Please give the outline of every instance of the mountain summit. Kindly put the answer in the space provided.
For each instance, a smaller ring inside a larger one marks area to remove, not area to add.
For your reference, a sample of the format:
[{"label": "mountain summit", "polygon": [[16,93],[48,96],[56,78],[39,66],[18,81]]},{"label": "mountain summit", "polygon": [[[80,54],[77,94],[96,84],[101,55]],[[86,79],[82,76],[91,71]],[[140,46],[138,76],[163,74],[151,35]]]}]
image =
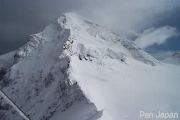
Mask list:
[{"label": "mountain summit", "polygon": [[[45,28],[42,32],[32,35],[28,43],[17,50],[14,56],[14,61],[0,85],[1,85],[2,90],[25,114],[30,120],[118,120],[125,119],[130,120],[139,118],[138,114],[140,110],[154,111],[155,110],[166,110],[175,106],[180,108],[178,103],[180,94],[177,90],[180,77],[176,75],[180,74],[180,68],[172,65],[162,64],[153,57],[138,47],[131,41],[124,39],[104,28],[87,20],[84,18],[74,13],[67,13]],[[6,107],[5,113],[0,111],[0,117],[4,120],[20,120],[19,116],[14,111],[13,107]],[[1,105],[8,106],[4,97]],[[173,99],[173,105],[168,104]],[[168,97],[171,93],[171,98]]]}]

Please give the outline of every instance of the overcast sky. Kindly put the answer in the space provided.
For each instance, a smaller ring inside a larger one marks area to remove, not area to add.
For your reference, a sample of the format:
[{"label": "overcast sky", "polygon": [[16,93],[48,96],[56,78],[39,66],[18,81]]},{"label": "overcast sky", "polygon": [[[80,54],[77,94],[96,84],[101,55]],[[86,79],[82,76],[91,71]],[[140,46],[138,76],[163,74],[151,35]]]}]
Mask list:
[{"label": "overcast sky", "polygon": [[[39,32],[47,25],[60,15],[65,12],[69,12],[73,11],[78,13],[92,20],[93,21],[102,25],[123,36],[127,36],[134,39],[139,45],[139,46],[149,50],[149,51],[176,50],[180,49],[180,39],[179,35],[180,25],[180,0],[0,0],[0,54],[4,53],[11,50],[15,49],[22,45],[28,40],[28,35]],[[154,40],[157,35],[157,40]]]}]

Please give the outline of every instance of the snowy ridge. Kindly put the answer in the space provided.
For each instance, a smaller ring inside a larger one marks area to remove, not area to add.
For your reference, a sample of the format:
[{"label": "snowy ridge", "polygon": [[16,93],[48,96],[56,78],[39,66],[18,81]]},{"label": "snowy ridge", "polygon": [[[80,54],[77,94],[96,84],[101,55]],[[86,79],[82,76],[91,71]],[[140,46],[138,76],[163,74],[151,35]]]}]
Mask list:
[{"label": "snowy ridge", "polygon": [[29,120],[29,118],[25,115],[23,111],[18,108],[17,105],[13,104],[15,103],[9,99],[9,98],[4,92],[0,91],[0,96],[2,97],[14,108],[24,120]]}]

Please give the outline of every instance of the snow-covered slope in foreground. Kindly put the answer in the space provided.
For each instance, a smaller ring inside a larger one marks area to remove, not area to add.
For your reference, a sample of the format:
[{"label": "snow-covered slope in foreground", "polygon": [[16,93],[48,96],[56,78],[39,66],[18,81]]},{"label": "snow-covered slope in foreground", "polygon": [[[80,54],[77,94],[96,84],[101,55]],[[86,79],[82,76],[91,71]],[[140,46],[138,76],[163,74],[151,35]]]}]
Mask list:
[{"label": "snow-covered slope in foreground", "polygon": [[[18,50],[15,56],[14,64],[7,76],[9,79],[10,84],[2,89],[32,120],[98,120],[139,120],[139,111],[152,112],[156,112],[160,111],[169,112],[180,112],[180,94],[179,90],[180,76],[180,67],[161,63],[145,52],[137,47],[134,43],[120,37],[98,25],[94,24],[79,16],[72,13],[68,13],[61,17],[56,21],[47,27],[43,32],[33,35],[31,40],[24,46]],[[103,112],[101,117],[101,111]],[[11,114],[9,111],[7,114]]]},{"label": "snow-covered slope in foreground", "polygon": [[180,79],[180,68],[176,67],[177,66],[165,65],[165,64],[154,67],[139,63],[135,61],[131,61],[128,65],[126,64],[121,64],[116,60],[104,60],[104,64],[99,66],[83,61],[83,62],[74,57],[72,61],[72,78],[77,80],[83,90],[90,99],[92,101],[96,104],[98,108],[104,110],[103,115],[101,120],[138,120],[139,118],[140,111],[151,112],[158,113],[158,111],[169,112],[175,112],[180,113],[180,103],[179,105],[180,97],[179,87]]}]

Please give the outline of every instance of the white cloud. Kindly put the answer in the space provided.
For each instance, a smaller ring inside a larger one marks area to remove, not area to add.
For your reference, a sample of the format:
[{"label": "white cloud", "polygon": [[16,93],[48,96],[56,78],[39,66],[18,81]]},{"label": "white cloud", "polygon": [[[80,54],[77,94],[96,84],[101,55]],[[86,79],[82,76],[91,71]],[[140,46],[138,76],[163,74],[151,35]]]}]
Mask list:
[{"label": "white cloud", "polygon": [[143,33],[139,35],[137,39],[135,41],[136,45],[137,45],[142,48],[145,48],[152,45],[157,44],[159,45],[164,43],[166,42],[168,38],[175,36],[179,34],[176,29],[176,28],[169,26],[163,26],[165,27],[156,28],[158,29],[152,28],[148,29],[143,32]]},{"label": "white cloud", "polygon": [[110,0],[112,1],[106,0],[81,0],[82,2],[82,8],[79,12],[85,16],[91,19],[97,23],[101,25],[105,26],[120,34],[121,35],[123,35],[130,32],[136,32],[139,30],[141,30],[150,26],[154,24],[153,23],[158,21],[159,19],[163,19],[163,16],[167,16],[167,15],[178,7],[179,7],[179,0]]}]

